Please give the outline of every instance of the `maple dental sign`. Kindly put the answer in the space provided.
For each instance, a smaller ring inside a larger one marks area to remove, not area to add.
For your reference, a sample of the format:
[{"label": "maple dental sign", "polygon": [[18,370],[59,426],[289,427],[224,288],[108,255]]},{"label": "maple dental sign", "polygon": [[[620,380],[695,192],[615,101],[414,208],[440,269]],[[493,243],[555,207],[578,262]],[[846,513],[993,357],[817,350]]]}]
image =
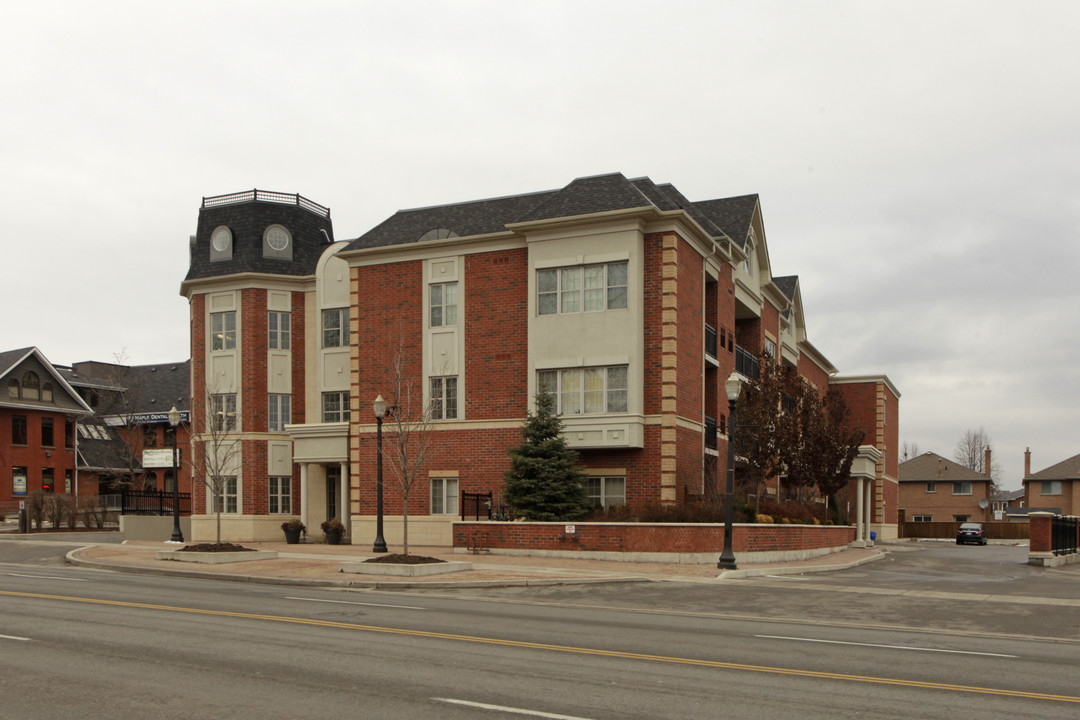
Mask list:
[{"label": "maple dental sign", "polygon": [[[147,449],[143,451],[142,460],[142,466],[145,468],[173,468],[172,449]],[[177,449],[176,464],[178,467],[182,462],[182,456],[181,449]]]}]

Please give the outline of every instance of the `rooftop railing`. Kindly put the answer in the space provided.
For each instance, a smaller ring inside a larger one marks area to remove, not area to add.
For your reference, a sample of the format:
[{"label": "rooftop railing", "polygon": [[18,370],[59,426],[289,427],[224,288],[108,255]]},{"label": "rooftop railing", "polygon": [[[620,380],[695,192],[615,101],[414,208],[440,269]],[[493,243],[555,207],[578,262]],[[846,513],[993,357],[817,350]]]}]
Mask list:
[{"label": "rooftop railing", "polygon": [[202,207],[206,208],[250,202],[265,202],[291,205],[295,205],[322,217],[330,218],[330,209],[300,195],[254,189],[252,190],[203,198]]}]

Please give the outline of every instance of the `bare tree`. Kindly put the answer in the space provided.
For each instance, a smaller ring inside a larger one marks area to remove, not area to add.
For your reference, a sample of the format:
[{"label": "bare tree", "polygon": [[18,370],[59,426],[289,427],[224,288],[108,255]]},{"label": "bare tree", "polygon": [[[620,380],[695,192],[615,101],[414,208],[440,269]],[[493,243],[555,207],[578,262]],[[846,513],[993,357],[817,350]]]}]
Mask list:
[{"label": "bare tree", "polygon": [[978,473],[990,476],[992,482],[991,490],[996,491],[1000,473],[1000,466],[991,459],[991,466],[988,474],[985,461],[986,450],[992,450],[993,444],[992,439],[982,426],[976,429],[968,428],[957,443],[953,457],[956,462]]},{"label": "bare tree", "polygon": [[[221,543],[221,515],[227,499],[226,493],[232,483],[236,482],[240,457],[240,441],[232,436],[236,431],[235,395],[216,392],[214,388],[207,386],[202,412],[203,420],[203,432],[192,434],[190,445],[192,451],[189,461],[193,482],[203,486],[211,493],[216,519],[216,542]],[[230,396],[234,399],[231,405],[228,400]]]},{"label": "bare tree", "polygon": [[387,426],[384,432],[383,450],[386,463],[402,491],[403,531],[403,554],[408,555],[408,513],[410,493],[428,459],[432,444],[431,420],[435,409],[441,409],[442,398],[425,402],[423,389],[406,372],[402,348],[400,344],[390,361],[392,391]]},{"label": "bare tree", "polygon": [[921,454],[918,444],[913,442],[905,441],[901,443],[900,454],[900,462],[904,462],[908,460],[913,459]]}]

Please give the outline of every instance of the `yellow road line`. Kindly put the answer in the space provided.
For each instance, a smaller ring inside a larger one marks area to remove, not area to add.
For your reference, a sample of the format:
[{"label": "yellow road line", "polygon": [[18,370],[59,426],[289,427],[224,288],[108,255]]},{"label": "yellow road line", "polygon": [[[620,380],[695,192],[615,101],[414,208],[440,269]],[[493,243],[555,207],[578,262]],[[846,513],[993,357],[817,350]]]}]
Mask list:
[{"label": "yellow road line", "polygon": [[1080,703],[1080,697],[994,688],[816,671],[626,652],[447,633],[376,626],[284,616],[258,614],[57,595],[8,591],[0,591],[0,596],[19,597],[203,615],[276,622],[436,639],[624,659],[793,676],[947,691],[1059,702]]}]

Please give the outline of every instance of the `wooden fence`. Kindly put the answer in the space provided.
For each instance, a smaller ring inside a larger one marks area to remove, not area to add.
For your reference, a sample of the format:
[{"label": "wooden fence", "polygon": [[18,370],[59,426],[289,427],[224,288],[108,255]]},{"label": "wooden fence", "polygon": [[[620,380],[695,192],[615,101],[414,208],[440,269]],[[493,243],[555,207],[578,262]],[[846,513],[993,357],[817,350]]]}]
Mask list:
[{"label": "wooden fence", "polygon": [[[908,521],[899,524],[899,538],[910,538],[955,539],[961,523],[953,521],[949,522],[920,522]],[[1030,528],[1028,522],[990,522],[982,524],[988,539],[993,540],[1028,540]]]}]

